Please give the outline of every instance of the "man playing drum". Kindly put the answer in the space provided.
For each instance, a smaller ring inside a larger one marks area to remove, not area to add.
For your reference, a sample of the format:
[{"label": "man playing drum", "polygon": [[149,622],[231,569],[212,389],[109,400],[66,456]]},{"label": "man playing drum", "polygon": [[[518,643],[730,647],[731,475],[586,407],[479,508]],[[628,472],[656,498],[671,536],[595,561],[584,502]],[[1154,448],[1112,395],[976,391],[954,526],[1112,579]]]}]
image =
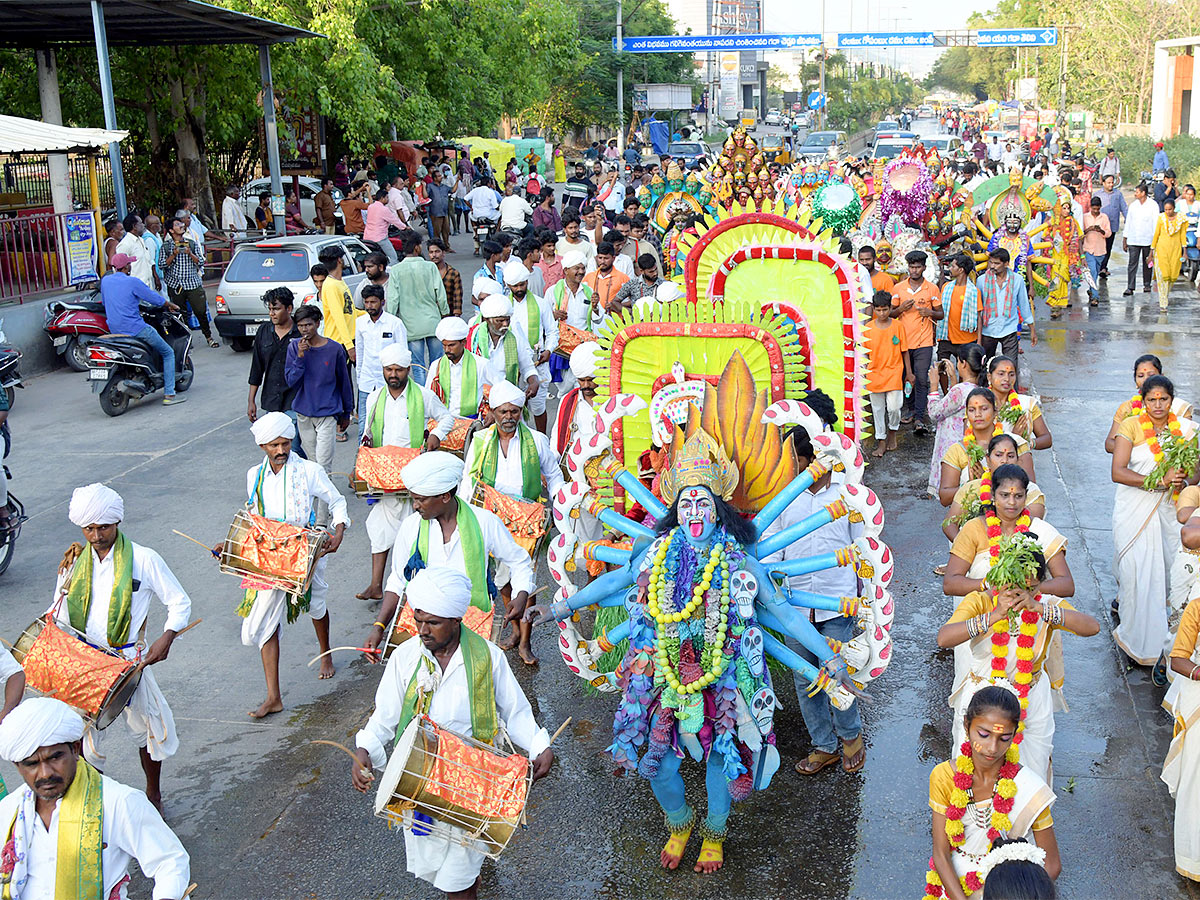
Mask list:
[{"label": "man playing drum", "polygon": [[[124,502],[117,492],[98,482],[74,489],[68,511],[69,521],[81,528],[89,549],[73,544],[61,564],[50,611],[60,625],[69,625],[94,646],[116,650],[128,659],[143,663],[141,678],[125,712],[126,723],[140,745],[141,764],[146,776],[146,796],[155,807],[161,809],[161,761],[175,754],[179,744],[172,712],[149,666],[166,659],[176,634],[189,624],[191,601],[159,553],[133,542],[118,527],[124,517]],[[163,633],[147,648],[144,643],[151,598],[155,597],[168,608]],[[87,758],[99,766],[105,762],[99,748],[102,731],[89,729],[86,750]]]},{"label": "man playing drum", "polygon": [[[346,502],[319,463],[299,458],[290,450],[296,427],[285,413],[271,412],[259,418],[252,427],[253,438],[266,455],[263,463],[249,469],[247,475],[248,508],[252,513],[300,527],[311,527],[315,518],[315,500],[323,500],[328,506],[334,530],[322,553],[336,553],[349,522]],[[320,649],[325,654],[329,649],[329,616],[326,604],[328,585],[324,577],[327,561],[323,555],[317,562],[310,589],[305,596],[292,595],[281,589],[247,590],[237,613],[244,617],[241,636],[243,646],[259,646],[267,685],[267,698],[250,716],[260,718],[283,710],[279,679],[279,634],[285,611],[290,622],[306,611],[312,618]],[[322,657],[319,679],[332,678],[335,670],[329,654]]]},{"label": "man playing drum", "polygon": [[[380,647],[413,575],[427,566],[450,567],[464,573],[473,583],[469,621],[483,635],[491,635],[494,588],[488,572],[490,558],[504,563],[510,571],[515,597],[508,606],[506,621],[513,621],[523,613],[534,585],[534,570],[528,554],[518,546],[499,518],[490,511],[474,507],[456,495],[464,467],[463,460],[442,450],[423,454],[403,468],[400,474],[409,490],[415,511],[401,524],[392,553],[390,571],[379,616],[365,642],[366,649]],[[395,627],[401,627],[402,614]]]},{"label": "man playing drum", "polygon": [[26,786],[0,800],[0,832],[4,837],[4,897],[13,900],[41,900],[59,898],[126,900],[129,863],[135,858],[144,874],[154,882],[154,900],[180,900],[188,889],[191,865],[187,852],[152,804],[140,792],[101,774],[80,756],[85,720],[62,701],[47,697],[26,699],[0,723],[0,757],[15,764]]},{"label": "man playing drum", "polygon": [[484,386],[486,361],[481,357],[466,350],[466,341],[469,330],[465,322],[460,318],[453,316],[442,319],[437,326],[436,335],[443,348],[443,356],[428,370],[426,385],[448,408],[454,416],[462,418],[476,418],[478,414]]},{"label": "man playing drum", "polygon": [[[548,501],[563,484],[562,470],[546,436],[527,427],[521,420],[526,395],[507,381],[492,385],[489,401],[496,421],[494,425],[477,433],[469,445],[464,477],[459,493],[464,498],[471,498],[477,481],[486,484],[500,492],[527,502]],[[530,645],[532,624],[521,620],[514,628],[513,639],[501,645],[504,650],[517,645],[521,660],[528,665],[537,665],[537,660]],[[508,607],[512,588],[508,582],[508,572],[502,569],[497,572],[496,582]]]},{"label": "man playing drum", "polygon": [[[409,594],[420,640],[408,640],[392,654],[377,690],[374,712],[356,738],[358,764],[352,766],[352,785],[365,794],[373,784],[363,770],[385,767],[387,742],[397,740],[415,715],[424,714],[449,731],[490,742],[494,735],[480,733],[485,726],[494,732],[502,728],[516,745],[524,749],[533,763],[532,779],[536,780],[549,773],[554,757],[546,730],[537,726],[529,703],[508,664],[503,651],[462,624],[472,598],[473,583],[459,568],[429,567],[414,574]],[[453,827],[450,833],[417,834],[405,828],[404,837],[408,871],[446,893],[447,898],[476,898],[484,854],[474,849],[464,833]]]},{"label": "man playing drum", "polygon": [[519,387],[527,398],[535,396],[539,389],[539,381],[530,347],[523,333],[510,328],[512,305],[502,293],[499,284],[493,282],[495,288],[488,286],[486,290],[496,290],[483,299],[479,307],[482,323],[474,324],[470,342],[471,350],[487,361],[485,382],[493,385],[503,382]]},{"label": "man playing drum", "polygon": [[516,332],[525,336],[530,347],[539,382],[538,390],[529,400],[529,407],[538,430],[545,434],[547,424],[546,405],[551,378],[549,362],[552,353],[558,345],[558,329],[550,303],[542,297],[529,293],[529,280],[532,273],[518,260],[512,260],[505,266],[504,275],[505,284],[511,293],[511,326]]},{"label": "man playing drum", "polygon": [[[412,354],[404,344],[392,344],[383,348],[380,355],[385,385],[373,391],[366,400],[366,421],[362,444],[367,447],[395,446],[436,450],[454,425],[454,417],[434,393],[410,378]],[[372,553],[371,581],[368,587],[356,595],[358,599],[381,599],[385,564],[400,524],[412,511],[403,494],[386,494],[374,505],[365,522]],[[436,419],[436,426],[426,437],[426,424],[429,419]]]}]

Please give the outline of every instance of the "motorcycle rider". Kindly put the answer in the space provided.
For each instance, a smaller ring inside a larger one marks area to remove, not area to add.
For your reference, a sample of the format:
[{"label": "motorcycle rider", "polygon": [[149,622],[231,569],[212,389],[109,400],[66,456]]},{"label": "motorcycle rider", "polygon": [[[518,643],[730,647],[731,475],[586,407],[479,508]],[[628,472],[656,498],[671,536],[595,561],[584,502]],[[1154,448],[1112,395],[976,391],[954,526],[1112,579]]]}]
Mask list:
[{"label": "motorcycle rider", "polygon": [[[498,222],[499,216],[500,196],[494,188],[491,178],[486,176],[481,179],[480,184],[467,195],[466,200],[473,230],[477,224],[488,223],[493,229]],[[480,251],[478,234],[475,234],[475,242],[474,255],[478,256]]]},{"label": "motorcycle rider", "polygon": [[159,355],[163,364],[164,405],[173,405],[185,402],[186,398],[175,394],[175,351],[154,327],[146,323],[139,310],[139,300],[154,306],[166,306],[171,312],[178,312],[180,308],[129,274],[135,259],[122,253],[116,253],[110,261],[111,269],[100,281],[100,289],[110,333],[130,335],[150,345]]}]

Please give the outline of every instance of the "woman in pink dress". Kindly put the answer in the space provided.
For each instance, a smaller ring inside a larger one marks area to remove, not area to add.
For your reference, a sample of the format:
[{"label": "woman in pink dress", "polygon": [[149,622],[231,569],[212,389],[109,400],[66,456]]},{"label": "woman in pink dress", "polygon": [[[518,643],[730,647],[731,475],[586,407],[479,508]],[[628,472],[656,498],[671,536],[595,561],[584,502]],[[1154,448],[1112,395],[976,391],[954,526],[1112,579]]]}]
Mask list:
[{"label": "woman in pink dress", "polygon": [[[980,384],[981,373],[985,367],[983,349],[977,344],[965,345],[956,365],[949,359],[936,362],[930,370],[930,392],[928,396],[928,415],[936,426],[935,442],[931,459],[928,492],[932,497],[937,497],[941,478],[941,462],[947,450],[953,445],[963,439],[966,399],[969,392]],[[948,377],[948,387],[944,395],[940,393],[941,389],[939,374],[944,374]]]}]

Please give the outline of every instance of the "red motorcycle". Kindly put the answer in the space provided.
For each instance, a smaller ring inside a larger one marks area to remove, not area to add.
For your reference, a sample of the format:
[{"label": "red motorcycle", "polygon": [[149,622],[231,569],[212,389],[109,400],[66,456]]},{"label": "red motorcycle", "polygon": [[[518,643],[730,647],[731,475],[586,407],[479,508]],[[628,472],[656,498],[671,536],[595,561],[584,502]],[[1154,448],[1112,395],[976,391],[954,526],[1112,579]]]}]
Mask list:
[{"label": "red motorcycle", "polygon": [[56,300],[46,305],[43,329],[51,338],[57,353],[63,356],[66,363],[74,372],[88,372],[88,346],[95,337],[109,334],[103,303],[97,290],[79,300],[62,301]]}]

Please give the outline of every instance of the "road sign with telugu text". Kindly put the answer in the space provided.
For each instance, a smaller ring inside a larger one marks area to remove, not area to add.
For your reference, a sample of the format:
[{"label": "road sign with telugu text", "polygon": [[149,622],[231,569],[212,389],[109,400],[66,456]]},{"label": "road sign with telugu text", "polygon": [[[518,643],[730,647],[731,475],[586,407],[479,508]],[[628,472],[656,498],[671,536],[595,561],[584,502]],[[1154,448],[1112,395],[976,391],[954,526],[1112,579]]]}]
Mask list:
[{"label": "road sign with telugu text", "polygon": [[1041,27],[1039,28],[1013,29],[982,29],[977,32],[976,41],[977,46],[984,47],[994,46],[1021,47],[1055,46],[1057,42],[1058,31],[1056,27]]},{"label": "road sign with telugu text", "polygon": [[[623,40],[623,52],[644,53],[694,52],[749,50],[747,51],[781,50],[820,46],[821,36],[815,33],[797,34],[787,34],[674,35],[650,36],[626,36]],[[616,41],[614,37],[612,49],[616,50]]]}]

